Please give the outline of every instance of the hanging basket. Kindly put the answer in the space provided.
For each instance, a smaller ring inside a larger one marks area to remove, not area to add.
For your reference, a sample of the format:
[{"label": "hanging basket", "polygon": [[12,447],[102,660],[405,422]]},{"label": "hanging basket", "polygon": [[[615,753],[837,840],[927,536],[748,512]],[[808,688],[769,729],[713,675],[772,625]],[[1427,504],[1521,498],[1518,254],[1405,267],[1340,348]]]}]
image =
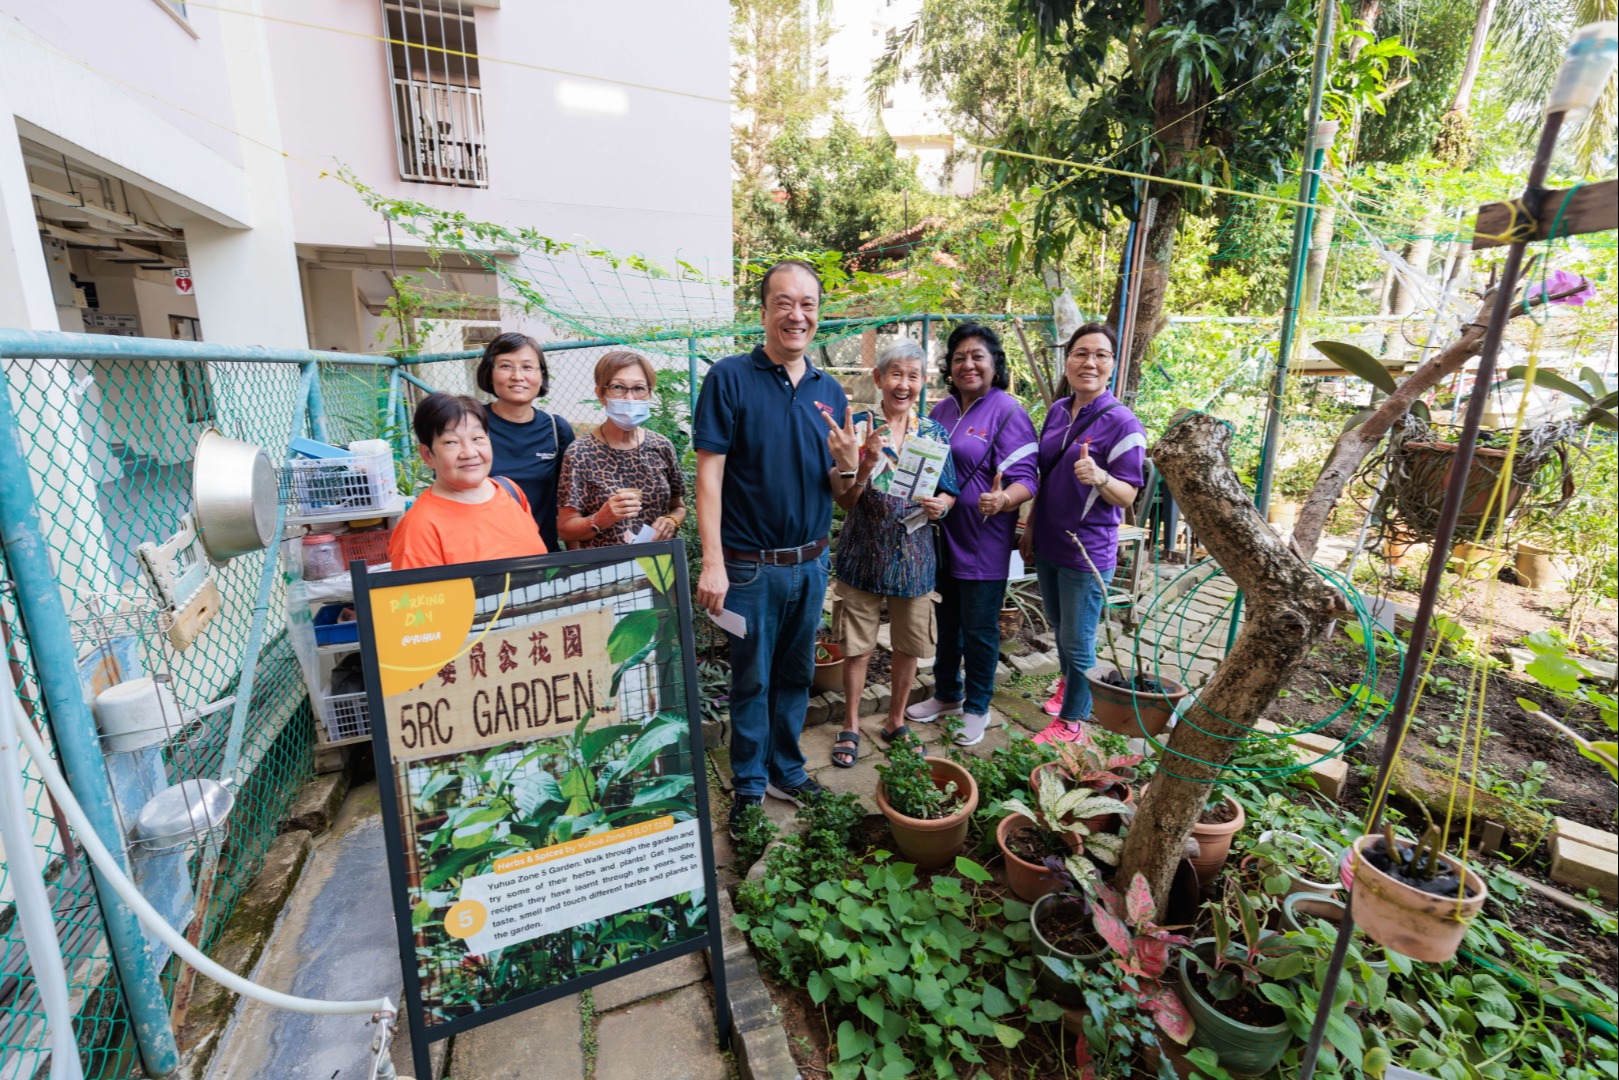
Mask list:
[{"label": "hanging basket", "polygon": [[[1402,441],[1393,449],[1388,483],[1403,539],[1429,542],[1435,537],[1445,493],[1457,480],[1456,443],[1429,439]],[[1462,540],[1489,539],[1496,534],[1503,520],[1501,500],[1491,499],[1508,459],[1506,449],[1483,446],[1476,449],[1463,483],[1463,500],[1453,536]],[[1554,458],[1558,459],[1562,502],[1566,502],[1574,493],[1573,475],[1568,465],[1567,446],[1561,439],[1539,440],[1527,432],[1520,442],[1505,493],[1505,522],[1511,524],[1530,504],[1524,500],[1534,487],[1537,473]]]}]

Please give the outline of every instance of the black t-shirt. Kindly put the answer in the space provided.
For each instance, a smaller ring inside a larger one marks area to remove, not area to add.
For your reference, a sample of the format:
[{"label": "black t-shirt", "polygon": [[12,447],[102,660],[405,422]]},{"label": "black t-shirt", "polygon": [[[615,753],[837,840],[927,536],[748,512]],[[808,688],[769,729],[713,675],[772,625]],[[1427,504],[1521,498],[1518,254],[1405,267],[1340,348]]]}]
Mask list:
[{"label": "black t-shirt", "polygon": [[491,409],[488,413],[488,429],[493,451],[492,475],[507,477],[519,486],[528,500],[535,520],[548,551],[560,551],[557,530],[557,485],[563,454],[576,436],[566,420],[536,409],[532,420],[527,423],[516,423],[502,419]]}]

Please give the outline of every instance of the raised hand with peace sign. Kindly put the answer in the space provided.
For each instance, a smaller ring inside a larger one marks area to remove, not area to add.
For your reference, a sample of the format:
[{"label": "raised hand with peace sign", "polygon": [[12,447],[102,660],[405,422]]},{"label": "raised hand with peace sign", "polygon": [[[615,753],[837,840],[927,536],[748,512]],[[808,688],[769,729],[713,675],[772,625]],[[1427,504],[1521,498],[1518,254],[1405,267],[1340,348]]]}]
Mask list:
[{"label": "raised hand with peace sign", "polygon": [[859,460],[860,443],[853,425],[852,410],[846,408],[844,422],[840,427],[830,411],[823,408],[821,413],[829,428],[827,443],[839,473],[851,473],[856,470]]}]

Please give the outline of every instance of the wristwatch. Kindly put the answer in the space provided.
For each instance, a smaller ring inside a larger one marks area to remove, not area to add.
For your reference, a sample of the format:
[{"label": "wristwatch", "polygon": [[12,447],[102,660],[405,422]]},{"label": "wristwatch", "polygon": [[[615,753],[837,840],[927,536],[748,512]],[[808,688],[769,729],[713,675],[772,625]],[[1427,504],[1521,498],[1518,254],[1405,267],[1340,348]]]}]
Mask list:
[{"label": "wristwatch", "polygon": [[854,479],[857,475],[857,470],[840,471],[836,474],[841,478],[848,479]]}]

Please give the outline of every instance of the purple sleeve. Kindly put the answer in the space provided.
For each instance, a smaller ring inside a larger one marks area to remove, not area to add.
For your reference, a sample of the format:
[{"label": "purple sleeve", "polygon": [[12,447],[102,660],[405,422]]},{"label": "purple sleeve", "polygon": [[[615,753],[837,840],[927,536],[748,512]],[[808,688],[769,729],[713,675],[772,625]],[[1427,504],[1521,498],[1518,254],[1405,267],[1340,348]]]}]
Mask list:
[{"label": "purple sleeve", "polygon": [[[994,451],[996,462],[1002,461],[1015,452],[1037,441],[1032,421],[1020,405],[1013,404],[999,435]],[[1004,471],[1002,481],[1003,488],[1019,482],[1032,494],[1037,493],[1039,484],[1038,469],[1038,450],[1030,453]]]},{"label": "purple sleeve", "polygon": [[1121,429],[1119,441],[1110,448],[1108,458],[1103,464],[1105,470],[1118,479],[1139,489],[1145,483],[1146,438],[1144,428],[1132,414],[1127,425]]}]

